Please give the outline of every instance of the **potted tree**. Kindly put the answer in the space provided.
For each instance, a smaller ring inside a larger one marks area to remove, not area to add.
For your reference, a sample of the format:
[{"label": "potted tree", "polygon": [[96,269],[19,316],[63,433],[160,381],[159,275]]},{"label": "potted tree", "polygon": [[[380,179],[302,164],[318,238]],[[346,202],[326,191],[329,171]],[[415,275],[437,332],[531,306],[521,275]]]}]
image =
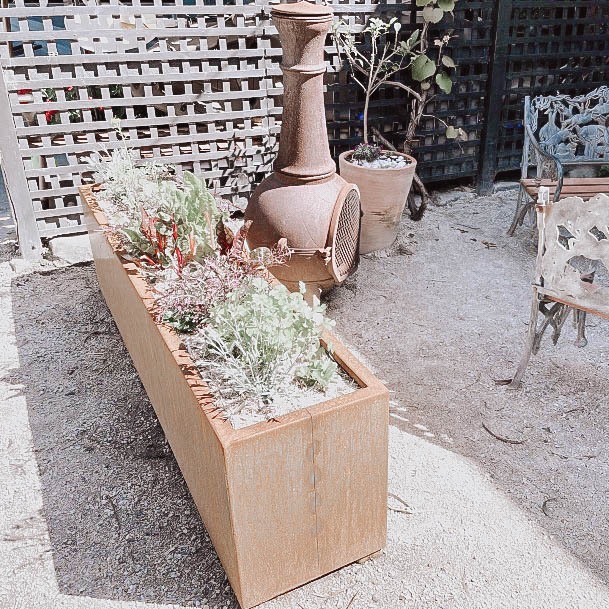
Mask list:
[{"label": "potted tree", "polygon": [[[371,18],[361,33],[370,41],[366,48],[358,48],[354,34],[344,22],[337,22],[333,30],[333,37],[338,53],[348,61],[353,80],[365,93],[363,117],[363,142],[354,149],[342,153],[339,158],[340,176],[359,186],[363,213],[360,250],[363,254],[389,247],[396,238],[400,219],[414,179],[423,195],[423,205],[412,214],[415,219],[422,217],[428,193],[416,175],[416,161],[410,154],[416,131],[435,86],[449,94],[452,88],[451,72],[455,67],[454,60],[444,52],[451,36],[446,35],[430,44],[429,26],[439,23],[446,13],[453,10],[457,0],[417,0],[417,5],[422,7],[423,26],[413,31],[407,39],[400,36],[401,24],[395,17],[388,20]],[[383,150],[379,145],[371,143],[369,117],[370,99],[383,86],[396,87],[406,92],[413,100],[407,128],[403,152],[398,152],[374,129],[376,138],[390,150]],[[447,139],[461,136],[461,131],[440,120],[445,125]],[[408,70],[413,86],[396,79],[402,70]]]}]

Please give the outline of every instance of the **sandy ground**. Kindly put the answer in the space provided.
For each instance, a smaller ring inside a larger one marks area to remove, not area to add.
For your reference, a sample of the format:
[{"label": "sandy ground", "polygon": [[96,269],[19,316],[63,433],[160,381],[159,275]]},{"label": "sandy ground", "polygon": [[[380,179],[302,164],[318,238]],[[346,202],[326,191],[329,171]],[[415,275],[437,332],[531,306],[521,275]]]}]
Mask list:
[{"label": "sandy ground", "polygon": [[[513,191],[483,200],[463,192],[445,207],[432,208],[421,224],[404,223],[399,250],[413,254],[364,260],[357,276],[328,300],[342,336],[367,360],[393,391],[389,489],[411,507],[406,513],[393,510],[404,506],[390,498],[388,548],[381,557],[361,565],[353,565],[264,605],[270,609],[392,609],[609,608],[608,492],[607,435],[607,325],[591,319],[588,348],[575,349],[571,329],[557,347],[547,346],[531,365],[523,391],[510,394],[493,379],[509,377],[520,354],[528,316],[533,248],[526,228],[513,239],[505,237]],[[4,261],[0,272],[0,608],[152,608],[168,606],[236,607],[236,602],[112,320],[101,299],[92,265],[19,275]],[[482,423],[499,435],[524,441],[519,445],[502,443],[483,429]]]},{"label": "sandy ground", "polygon": [[[472,193],[446,193],[444,200],[456,199],[443,208],[433,208],[420,225],[404,221],[400,239],[415,254],[377,260],[364,260],[358,275],[343,289],[332,296],[330,312],[349,344],[361,352],[391,389],[396,401],[391,420],[396,426],[472,459],[492,478],[495,484],[558,542],[604,580],[609,581],[609,431],[609,322],[590,316],[587,348],[574,347],[575,330],[569,321],[556,348],[547,334],[538,357],[533,358],[524,378],[524,388],[516,393],[495,385],[495,379],[510,379],[522,354],[530,311],[532,273],[536,251],[531,228],[521,228],[513,239],[504,234],[511,220],[515,190],[505,190],[490,198],[475,197]],[[483,424],[496,434],[523,442],[517,445],[499,442],[483,428]]]}]

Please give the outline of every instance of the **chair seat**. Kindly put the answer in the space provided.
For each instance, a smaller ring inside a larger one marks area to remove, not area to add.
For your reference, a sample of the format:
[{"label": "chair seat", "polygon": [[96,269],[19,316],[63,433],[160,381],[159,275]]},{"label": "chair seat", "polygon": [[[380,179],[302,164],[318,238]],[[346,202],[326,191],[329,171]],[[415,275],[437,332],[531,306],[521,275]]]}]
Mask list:
[{"label": "chair seat", "polygon": [[[609,194],[609,177],[601,178],[564,178],[563,185],[559,199],[575,196],[578,196],[585,200],[589,199],[600,193]],[[535,201],[537,200],[538,186],[537,180],[533,178],[520,179],[521,184],[529,196]],[[557,180],[542,179],[540,185],[549,187],[551,197],[557,186]]]}]

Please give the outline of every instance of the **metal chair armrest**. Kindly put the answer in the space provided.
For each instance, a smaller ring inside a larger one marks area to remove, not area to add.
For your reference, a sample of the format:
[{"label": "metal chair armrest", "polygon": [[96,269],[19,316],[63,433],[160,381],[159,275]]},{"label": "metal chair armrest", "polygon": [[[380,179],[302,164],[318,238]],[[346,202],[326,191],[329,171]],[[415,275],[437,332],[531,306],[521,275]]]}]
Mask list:
[{"label": "metal chair armrest", "polygon": [[[525,129],[529,138],[529,142],[535,151],[538,164],[541,159],[541,165],[537,164],[537,180],[541,181],[545,177],[556,180],[557,184],[554,195],[554,201],[558,201],[563,186],[564,176],[564,167],[559,158],[544,150],[542,148],[529,125],[525,123]],[[551,175],[544,175],[548,173]]]}]

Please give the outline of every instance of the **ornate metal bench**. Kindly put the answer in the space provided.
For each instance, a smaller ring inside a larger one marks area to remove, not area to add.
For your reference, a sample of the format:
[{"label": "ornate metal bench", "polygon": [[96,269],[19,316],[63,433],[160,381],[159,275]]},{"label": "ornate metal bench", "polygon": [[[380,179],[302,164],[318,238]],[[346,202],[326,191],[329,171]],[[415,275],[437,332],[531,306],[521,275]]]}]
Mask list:
[{"label": "ornate metal bench", "polygon": [[[573,97],[564,95],[529,97],[525,98],[524,118],[525,136],[522,161],[520,186],[516,210],[509,231],[510,236],[533,208],[540,186],[550,187],[554,202],[566,197],[579,196],[585,200],[601,192],[609,193],[609,87],[603,86],[585,95]],[[530,168],[534,168],[534,177],[529,177]]]},{"label": "ornate metal bench", "polygon": [[[538,254],[533,289],[534,293],[527,345],[523,356],[510,387],[517,388],[527,367],[531,354],[536,354],[546,330],[551,327],[553,331],[553,343],[557,343],[565,322],[572,310],[578,330],[577,345],[584,346],[587,342],[584,334],[586,313],[591,313],[609,319],[609,195],[599,194],[585,201],[580,197],[568,197],[552,201],[548,187],[541,187],[537,207],[537,225],[539,233]],[[542,321],[538,322],[541,313]]]}]

